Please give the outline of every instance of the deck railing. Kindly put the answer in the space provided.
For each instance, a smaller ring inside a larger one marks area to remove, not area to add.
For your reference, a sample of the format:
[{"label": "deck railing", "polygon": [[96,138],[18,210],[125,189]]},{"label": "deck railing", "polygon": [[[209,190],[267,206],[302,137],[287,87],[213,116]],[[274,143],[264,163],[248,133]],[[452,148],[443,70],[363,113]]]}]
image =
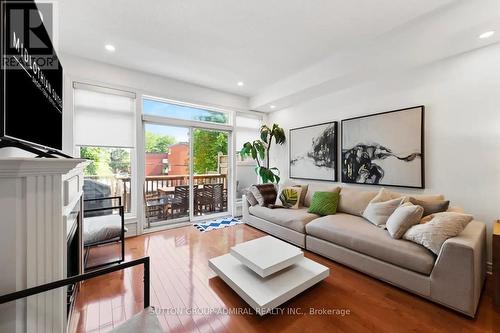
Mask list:
[{"label": "deck railing", "polygon": [[[122,196],[125,210],[126,212],[130,212],[131,202],[131,177],[123,176],[116,175],[117,176],[86,176],[84,178],[96,180],[109,186],[110,187],[112,196]],[[160,176],[146,176],[144,186],[144,192],[148,194],[156,192],[158,188],[167,187],[171,187],[189,185],[189,175],[162,175]],[[223,184],[226,191],[227,189],[227,175],[221,174],[204,174],[200,175],[194,175],[193,180],[194,185],[213,184]],[[142,193],[138,198],[143,197]]]},{"label": "deck railing", "polygon": [[[146,193],[156,192],[158,188],[165,187],[173,187],[178,186],[189,185],[189,175],[166,175],[164,176],[147,176],[145,180],[145,184],[144,188]],[[216,174],[205,174],[201,175],[194,175],[193,180],[194,185],[213,184],[221,183],[224,184],[224,189],[227,189],[227,179],[226,175]]]}]

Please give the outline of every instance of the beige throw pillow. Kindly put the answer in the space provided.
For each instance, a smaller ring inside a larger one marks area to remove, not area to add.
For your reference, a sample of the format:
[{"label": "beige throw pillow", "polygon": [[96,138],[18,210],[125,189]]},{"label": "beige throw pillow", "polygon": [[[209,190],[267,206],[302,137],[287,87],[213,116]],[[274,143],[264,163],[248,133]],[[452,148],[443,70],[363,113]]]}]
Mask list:
[{"label": "beige throw pillow", "polygon": [[253,194],[248,188],[244,193],[249,204],[252,206],[258,205],[258,201],[257,200]]},{"label": "beige throw pillow", "polygon": [[414,205],[410,203],[404,203],[395,210],[388,219],[386,223],[386,227],[388,231],[392,238],[396,239],[400,239],[409,228],[414,225],[419,224],[423,214],[424,210],[421,206]]},{"label": "beige throw pillow", "polygon": [[375,201],[370,202],[364,211],[362,216],[370,222],[379,227],[384,228],[389,218],[398,207],[403,204],[407,197],[402,197],[404,198],[399,198],[381,202]]},{"label": "beige throw pillow", "polygon": [[459,235],[472,220],[473,216],[465,214],[450,212],[444,212],[431,215],[424,219],[431,219],[426,223],[420,224],[413,226],[403,235],[403,239],[409,240],[425,247],[437,255],[438,255],[444,242],[448,239]]}]

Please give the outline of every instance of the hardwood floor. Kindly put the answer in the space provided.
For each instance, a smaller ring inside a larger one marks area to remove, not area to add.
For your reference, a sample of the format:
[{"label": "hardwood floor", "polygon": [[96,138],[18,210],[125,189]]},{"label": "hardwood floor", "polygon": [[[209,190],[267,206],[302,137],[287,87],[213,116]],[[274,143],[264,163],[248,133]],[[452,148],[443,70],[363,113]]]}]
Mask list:
[{"label": "hardwood floor", "polygon": [[[232,290],[208,268],[208,259],[228,252],[231,246],[244,241],[260,237],[265,233],[245,225],[240,225],[204,233],[190,226],[126,239],[126,260],[146,256],[151,256],[151,300],[153,305],[161,309],[201,309],[204,313],[161,313],[158,318],[166,332],[415,332],[500,332],[500,312],[495,312],[490,292],[484,291],[476,318],[472,319],[355,271],[315,254],[306,251],[305,256],[331,268],[330,277],[284,304],[281,309],[300,309],[302,313],[260,316],[247,314],[224,314],[221,309],[241,308],[247,311],[252,311]],[[84,283],[77,299],[73,321],[76,332],[107,332],[143,308],[142,268],[138,267],[88,281]],[[350,314],[336,315],[307,314],[310,308],[321,310],[335,309],[348,310]],[[219,309],[219,313],[207,314],[207,309]],[[107,249],[102,248],[98,250],[105,256]]]}]

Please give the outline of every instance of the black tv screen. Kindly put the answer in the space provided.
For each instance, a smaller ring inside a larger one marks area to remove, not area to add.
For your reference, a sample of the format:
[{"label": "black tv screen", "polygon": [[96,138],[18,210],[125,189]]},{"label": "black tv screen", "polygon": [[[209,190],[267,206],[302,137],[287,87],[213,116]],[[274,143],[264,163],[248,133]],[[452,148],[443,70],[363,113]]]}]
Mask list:
[{"label": "black tv screen", "polygon": [[14,1],[2,0],[2,66],[1,71],[2,93],[2,109],[0,115],[0,137],[59,150],[62,150],[62,111],[63,70],[58,58],[51,40],[53,25],[52,8],[50,3],[37,5],[32,1]]}]

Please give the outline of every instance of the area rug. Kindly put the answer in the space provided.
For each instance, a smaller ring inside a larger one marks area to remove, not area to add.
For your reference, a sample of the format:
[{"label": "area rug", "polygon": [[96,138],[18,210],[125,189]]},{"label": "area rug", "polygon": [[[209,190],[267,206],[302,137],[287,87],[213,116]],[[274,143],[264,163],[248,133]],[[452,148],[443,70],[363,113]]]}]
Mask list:
[{"label": "area rug", "polygon": [[229,218],[224,218],[202,222],[196,223],[194,225],[199,231],[204,232],[219,229],[236,225],[245,223],[239,219],[232,217],[227,217]]}]

